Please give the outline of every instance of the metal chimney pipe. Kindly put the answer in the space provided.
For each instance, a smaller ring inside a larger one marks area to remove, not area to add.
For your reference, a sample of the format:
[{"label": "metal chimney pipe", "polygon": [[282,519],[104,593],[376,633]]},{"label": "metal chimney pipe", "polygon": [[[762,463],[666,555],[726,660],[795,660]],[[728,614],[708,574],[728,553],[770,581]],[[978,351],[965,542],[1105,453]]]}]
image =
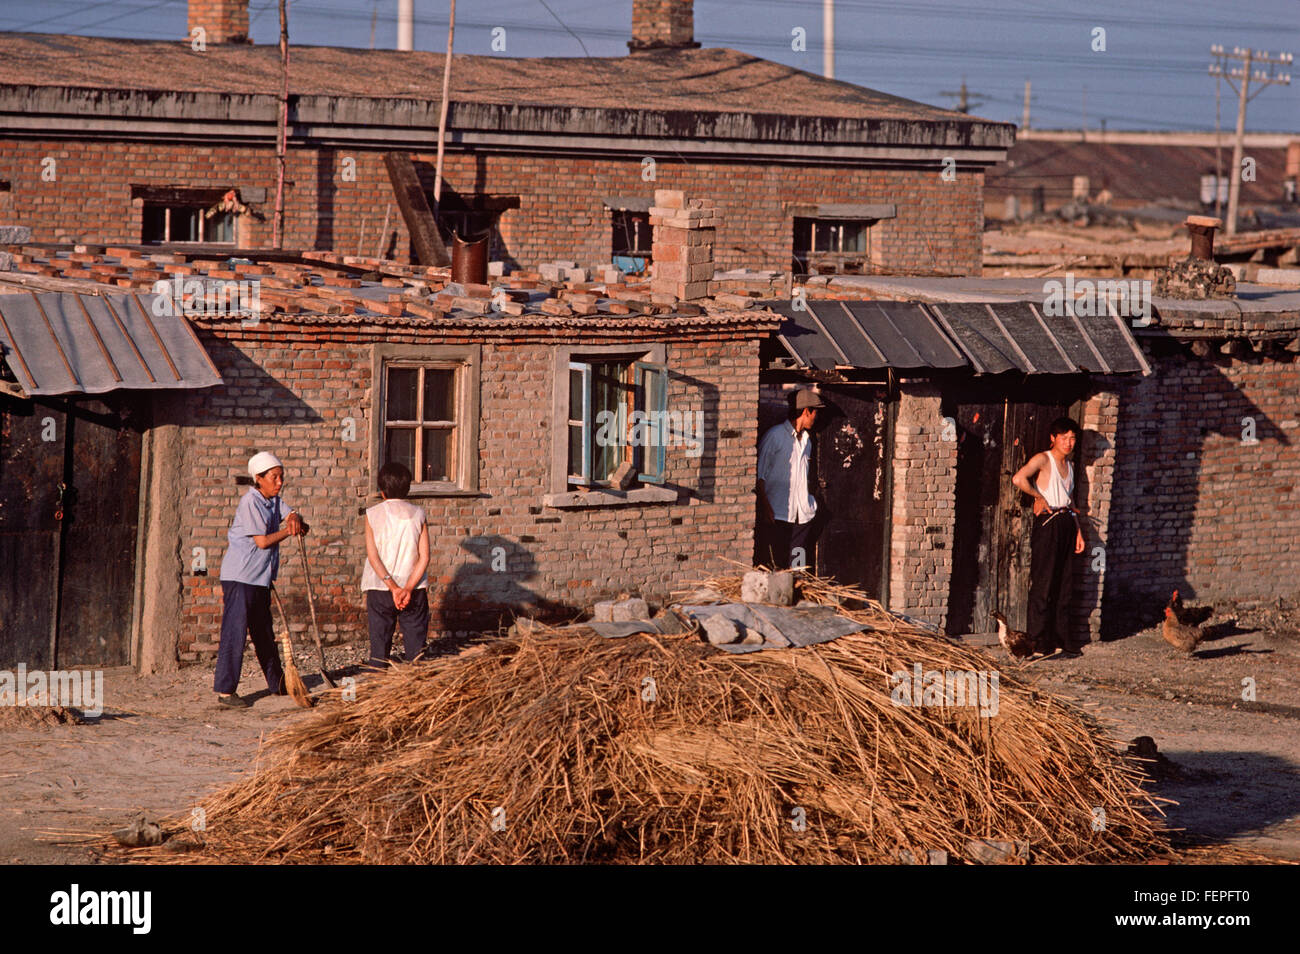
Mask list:
[{"label": "metal chimney pipe", "polygon": [[1216,230],[1222,227],[1223,223],[1222,219],[1212,217],[1191,215],[1186,218],[1185,223],[1191,238],[1191,256],[1208,262],[1214,262],[1213,250]]},{"label": "metal chimney pipe", "polygon": [[451,277],[452,281],[464,284],[486,284],[488,276],[488,249],[490,234],[485,234],[477,238],[462,239],[458,234],[453,233]]}]

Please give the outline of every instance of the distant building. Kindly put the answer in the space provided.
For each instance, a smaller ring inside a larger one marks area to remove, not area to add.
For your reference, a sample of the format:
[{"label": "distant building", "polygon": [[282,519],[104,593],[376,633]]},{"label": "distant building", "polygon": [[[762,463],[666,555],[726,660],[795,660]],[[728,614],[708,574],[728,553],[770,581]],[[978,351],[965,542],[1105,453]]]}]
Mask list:
[{"label": "distant building", "polygon": [[[493,233],[493,257],[524,265],[569,258],[585,265],[648,256],[648,205],[655,187],[712,196],[729,214],[716,251],[721,268],[979,275],[984,173],[1007,154],[1015,128],[810,74],[734,50],[697,48],[689,0],[633,0],[633,52],[619,58],[454,57],[444,187],[437,219],[443,232]],[[196,242],[230,249],[270,245],[276,189],[275,147],[280,83],[279,48],[247,43],[248,0],[190,0],[190,26],[204,28],[204,50],[188,38],[170,42],[0,33],[0,181],[0,220],[31,226],[36,240],[116,244]],[[433,53],[294,46],[291,53],[285,247],[408,256],[409,240],[382,157],[393,150],[412,154],[423,190],[432,195],[443,56]],[[221,202],[232,188],[243,213]]]}]

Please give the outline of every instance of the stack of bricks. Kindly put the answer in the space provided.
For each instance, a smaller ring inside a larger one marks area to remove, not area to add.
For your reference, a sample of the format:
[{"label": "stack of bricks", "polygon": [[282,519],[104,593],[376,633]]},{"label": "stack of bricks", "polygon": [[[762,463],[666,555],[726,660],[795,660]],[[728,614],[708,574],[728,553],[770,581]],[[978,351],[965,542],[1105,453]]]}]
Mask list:
[{"label": "stack of bricks", "polygon": [[653,228],[652,250],[654,274],[651,291],[659,295],[671,295],[682,301],[707,297],[714,272],[714,250],[718,228],[722,225],[722,218],[711,199],[686,199],[684,192],[675,190],[655,190],[655,207],[650,208],[650,223]]}]

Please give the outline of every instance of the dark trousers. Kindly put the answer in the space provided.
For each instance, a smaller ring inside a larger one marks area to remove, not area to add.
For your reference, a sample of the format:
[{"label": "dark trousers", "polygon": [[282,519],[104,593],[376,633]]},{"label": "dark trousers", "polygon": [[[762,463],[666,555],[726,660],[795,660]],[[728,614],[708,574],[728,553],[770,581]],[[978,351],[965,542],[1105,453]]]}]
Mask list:
[{"label": "dark trousers", "polygon": [[366,590],[366,602],[370,641],[370,657],[372,661],[382,662],[387,660],[396,622],[402,631],[406,661],[411,662],[423,650],[427,637],[430,617],[427,590],[422,588],[413,591],[410,600],[405,609],[399,612],[396,608],[392,593],[387,590]]},{"label": "dark trousers", "polygon": [[265,675],[268,688],[273,694],[279,694],[285,678],[275,642],[272,620],[270,588],[238,582],[222,580],[221,584],[223,593],[223,610],[220,641],[214,680],[214,691],[223,694],[234,693],[238,687],[242,666],[246,636],[251,635],[260,666]]},{"label": "dark trousers", "polygon": [[786,569],[791,567],[796,550],[802,550],[802,565],[813,568],[813,549],[820,524],[819,515],[811,521],[803,524],[780,521],[773,521],[767,528],[767,546],[765,556],[769,565],[779,569]]},{"label": "dark trousers", "polygon": [[1037,650],[1050,652],[1058,648],[1072,651],[1079,649],[1069,631],[1069,606],[1072,593],[1072,578],[1078,527],[1072,514],[1068,512],[1053,513],[1047,512],[1035,516],[1031,538],[1031,567],[1027,633]]}]

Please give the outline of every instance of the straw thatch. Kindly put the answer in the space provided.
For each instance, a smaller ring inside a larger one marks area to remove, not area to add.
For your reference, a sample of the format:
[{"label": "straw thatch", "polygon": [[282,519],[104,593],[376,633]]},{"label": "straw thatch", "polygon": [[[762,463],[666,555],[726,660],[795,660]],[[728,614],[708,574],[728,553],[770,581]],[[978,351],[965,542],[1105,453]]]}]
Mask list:
[{"label": "straw thatch", "polygon": [[[396,670],[360,684],[353,702],[332,701],[270,740],[252,776],[206,801],[207,832],[189,861],[590,863],[595,862],[898,862],[902,851],[921,858],[934,848],[961,859],[973,838],[1028,843],[1033,861],[1078,862],[1137,859],[1163,844],[1139,782],[1141,771],[1076,712],[1001,673],[997,715],[984,717],[972,708],[896,705],[888,677],[899,670],[991,670],[994,658],[908,626],[852,592],[821,581],[806,580],[804,595],[854,606],[843,611],[878,628],[810,648],[735,656],[717,651],[693,636],[605,640],[587,632],[555,630],[493,641],[460,656]],[[724,593],[739,588],[739,579],[709,582]]]}]

